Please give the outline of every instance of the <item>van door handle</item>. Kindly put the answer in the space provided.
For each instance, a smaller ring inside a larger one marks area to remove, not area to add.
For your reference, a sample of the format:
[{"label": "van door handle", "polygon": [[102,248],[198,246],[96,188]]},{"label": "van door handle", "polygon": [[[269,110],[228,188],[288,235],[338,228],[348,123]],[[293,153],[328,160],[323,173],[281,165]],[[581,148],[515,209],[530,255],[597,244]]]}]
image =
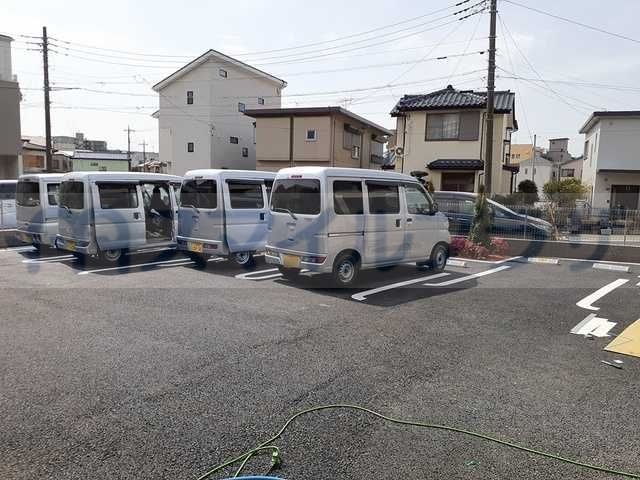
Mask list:
[{"label": "van door handle", "polygon": [[138,212],[134,212],[133,215],[134,219],[139,219],[140,217],[140,213]]},{"label": "van door handle", "polygon": [[265,218],[265,213],[263,212],[261,212],[259,216],[260,216],[260,220],[263,221]]},{"label": "van door handle", "polygon": [[401,223],[401,219],[396,219],[396,227],[400,227]]},{"label": "van door handle", "polygon": [[413,222],[413,218],[407,218],[406,221],[407,223],[411,223]]}]

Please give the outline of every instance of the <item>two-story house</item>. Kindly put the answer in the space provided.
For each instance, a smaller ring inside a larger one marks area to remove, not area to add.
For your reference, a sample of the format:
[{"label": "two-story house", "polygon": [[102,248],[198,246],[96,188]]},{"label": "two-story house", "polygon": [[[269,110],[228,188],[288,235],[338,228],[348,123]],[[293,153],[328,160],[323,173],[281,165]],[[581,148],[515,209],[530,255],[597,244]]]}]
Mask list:
[{"label": "two-story house", "polygon": [[8,36],[0,34],[0,179],[15,179],[23,172],[20,164],[21,146],[20,117],[20,107],[21,95],[17,78],[12,71],[11,43],[13,39]]},{"label": "two-story house", "polygon": [[210,50],[159,82],[153,88],[159,95],[159,110],[152,115],[159,120],[159,159],[166,164],[169,173],[181,175],[187,170],[199,168],[220,168],[255,169],[255,144],[253,120],[243,114],[248,108],[276,108],[281,106],[281,90],[287,86],[285,81],[214,50]]},{"label": "two-story house", "polygon": [[246,110],[246,115],[255,119],[257,155],[257,170],[277,171],[281,168],[293,166],[330,166],[354,168],[381,168],[384,163],[384,145],[392,132],[352,112],[337,106],[315,107]]},{"label": "two-story house", "polygon": [[[450,85],[445,88],[428,94],[403,95],[390,114],[397,117],[396,152],[400,153],[396,162],[396,169],[407,173],[414,170],[427,170],[431,181],[436,190],[447,190],[475,192],[483,182],[486,133],[486,115],[487,93],[469,90],[456,90]],[[515,115],[515,94],[509,91],[496,91],[494,124],[492,176],[494,193],[509,193],[513,191],[518,167],[510,164],[510,145],[512,132],[518,130]]]},{"label": "two-story house", "polygon": [[640,111],[597,111],[592,113],[580,130],[585,136],[582,171],[582,181],[591,187],[591,205],[596,208],[621,207],[628,209],[638,209],[640,205]]}]

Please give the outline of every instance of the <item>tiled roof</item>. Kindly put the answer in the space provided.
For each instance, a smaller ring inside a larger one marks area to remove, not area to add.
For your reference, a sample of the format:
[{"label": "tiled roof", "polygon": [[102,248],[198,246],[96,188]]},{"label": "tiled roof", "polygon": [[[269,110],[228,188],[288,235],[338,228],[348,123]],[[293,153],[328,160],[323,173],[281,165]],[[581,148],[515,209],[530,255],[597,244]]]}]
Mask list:
[{"label": "tiled roof", "polygon": [[484,170],[484,163],[482,160],[474,159],[437,159],[427,165],[429,169],[434,170]]},{"label": "tiled roof", "polygon": [[[469,90],[456,90],[450,85],[444,89],[426,94],[408,95],[404,95],[398,102],[390,114],[394,116],[404,111],[478,108],[486,108],[486,103],[487,91],[482,92]],[[514,109],[515,93],[508,91],[495,91],[495,111],[499,113],[509,113]]]}]

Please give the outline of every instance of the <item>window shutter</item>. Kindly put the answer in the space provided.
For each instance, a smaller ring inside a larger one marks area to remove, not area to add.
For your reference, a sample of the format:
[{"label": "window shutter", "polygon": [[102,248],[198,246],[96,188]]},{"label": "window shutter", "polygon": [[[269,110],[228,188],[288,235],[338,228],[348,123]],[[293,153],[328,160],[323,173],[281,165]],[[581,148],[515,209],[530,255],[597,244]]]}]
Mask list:
[{"label": "window shutter", "polygon": [[472,112],[460,112],[460,121],[459,140],[464,140],[469,141],[474,140],[478,140],[479,130],[479,120],[480,116],[479,112],[476,111]]}]

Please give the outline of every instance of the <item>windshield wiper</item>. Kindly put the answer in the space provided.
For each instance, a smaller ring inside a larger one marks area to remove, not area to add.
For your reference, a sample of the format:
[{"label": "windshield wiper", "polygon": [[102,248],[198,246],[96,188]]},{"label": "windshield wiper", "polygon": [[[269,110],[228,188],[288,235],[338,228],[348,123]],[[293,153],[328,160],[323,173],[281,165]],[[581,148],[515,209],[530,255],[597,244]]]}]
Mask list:
[{"label": "windshield wiper", "polygon": [[274,207],[273,210],[274,211],[282,212],[287,213],[295,220],[297,220],[298,219],[296,215],[290,210],[286,208],[280,207]]}]

